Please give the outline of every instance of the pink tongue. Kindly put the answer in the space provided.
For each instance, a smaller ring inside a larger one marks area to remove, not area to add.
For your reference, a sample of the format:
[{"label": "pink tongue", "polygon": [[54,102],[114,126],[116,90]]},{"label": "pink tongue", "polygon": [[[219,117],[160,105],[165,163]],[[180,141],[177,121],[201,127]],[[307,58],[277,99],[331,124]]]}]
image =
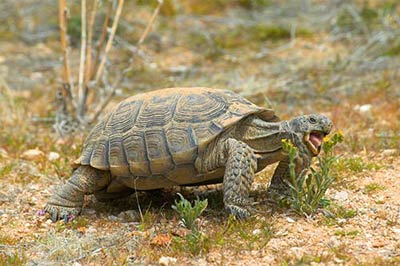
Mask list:
[{"label": "pink tongue", "polygon": [[318,134],[310,134],[310,142],[317,148],[321,146],[322,142],[322,137]]}]

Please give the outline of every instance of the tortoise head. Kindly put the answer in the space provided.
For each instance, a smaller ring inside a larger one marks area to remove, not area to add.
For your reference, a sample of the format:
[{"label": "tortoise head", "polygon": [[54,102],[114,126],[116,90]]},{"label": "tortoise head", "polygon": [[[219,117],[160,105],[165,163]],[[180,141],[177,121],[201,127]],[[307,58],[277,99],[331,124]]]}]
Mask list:
[{"label": "tortoise head", "polygon": [[323,115],[317,114],[310,114],[297,117],[289,121],[290,128],[296,133],[300,135],[311,153],[316,157],[320,152],[324,137],[329,134],[332,128],[333,124],[331,120],[327,117]]}]

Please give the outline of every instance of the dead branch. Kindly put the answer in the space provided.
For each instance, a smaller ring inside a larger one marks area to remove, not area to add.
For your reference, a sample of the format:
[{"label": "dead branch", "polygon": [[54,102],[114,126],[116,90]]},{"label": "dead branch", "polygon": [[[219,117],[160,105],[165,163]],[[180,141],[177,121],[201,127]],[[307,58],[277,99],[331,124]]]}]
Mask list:
[{"label": "dead branch", "polygon": [[88,39],[86,57],[86,62],[85,79],[85,83],[89,82],[91,75],[92,54],[91,53],[92,49],[93,31],[94,23],[96,15],[97,10],[98,0],[94,0],[90,15],[88,29]]},{"label": "dead branch", "polygon": [[102,74],[106,60],[107,60],[107,56],[112,46],[112,42],[117,28],[119,19],[121,14],[124,1],[125,0],[119,0],[116,12],[111,30],[109,38],[107,42],[103,57],[97,70],[95,78],[95,83],[97,84]]},{"label": "dead branch", "polygon": [[61,45],[63,60],[63,68],[62,77],[63,83],[61,87],[61,93],[63,96],[63,112],[68,112],[67,109],[73,112],[74,106],[72,101],[73,97],[73,82],[71,76],[70,66],[69,61],[68,44],[67,37],[67,16],[68,12],[66,2],[66,0],[59,0],[59,22]]},{"label": "dead branch", "polygon": [[147,25],[138,42],[138,46],[140,46],[143,42],[147,36],[150,31],[151,28],[154,22],[156,17],[158,14],[163,3],[163,0],[158,0],[158,4],[151,17]]},{"label": "dead branch", "polygon": [[84,85],[85,87],[84,80],[85,63],[86,57],[86,37],[87,39],[86,32],[86,0],[82,0],[81,9],[81,41],[80,62],[79,72],[78,87],[78,119],[81,120],[83,119],[84,109],[85,107],[83,102],[84,96]]},{"label": "dead branch", "polygon": [[100,55],[100,52],[102,48],[107,35],[108,24],[109,24],[111,14],[112,10],[112,1],[110,0],[108,3],[107,11],[106,16],[103,23],[102,31],[97,47],[94,62],[93,66],[91,70],[91,74],[90,77],[92,78],[94,74],[98,64]]},{"label": "dead branch", "polygon": [[85,76],[84,83],[85,85],[83,89],[84,90],[81,105],[82,103],[81,116],[83,117],[85,113],[86,109],[86,105],[88,97],[89,89],[89,84],[88,84],[91,78],[92,73],[92,47],[93,33],[94,23],[96,15],[98,3],[98,0],[94,0],[90,14],[88,29],[87,45],[86,50],[86,59]]}]

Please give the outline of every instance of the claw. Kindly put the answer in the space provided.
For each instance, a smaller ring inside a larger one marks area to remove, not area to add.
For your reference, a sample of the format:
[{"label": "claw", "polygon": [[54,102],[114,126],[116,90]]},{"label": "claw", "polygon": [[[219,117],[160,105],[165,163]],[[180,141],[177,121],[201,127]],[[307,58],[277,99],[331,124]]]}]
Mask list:
[{"label": "claw", "polygon": [[243,208],[233,205],[230,205],[226,206],[226,211],[227,209],[228,213],[233,214],[238,220],[242,220],[246,219],[250,216],[250,212],[247,210]]},{"label": "claw", "polygon": [[57,222],[58,218],[58,212],[57,211],[53,211],[51,214],[51,219],[53,222]]}]

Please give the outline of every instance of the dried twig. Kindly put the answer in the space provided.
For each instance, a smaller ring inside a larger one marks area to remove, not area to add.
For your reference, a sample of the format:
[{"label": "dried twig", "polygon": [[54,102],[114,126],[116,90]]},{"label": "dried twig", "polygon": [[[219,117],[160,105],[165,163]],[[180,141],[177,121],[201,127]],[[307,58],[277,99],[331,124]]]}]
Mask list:
[{"label": "dried twig", "polygon": [[93,4],[90,15],[88,29],[88,39],[86,57],[86,62],[85,79],[85,83],[89,82],[89,81],[91,77],[92,59],[92,55],[91,53],[92,49],[93,31],[94,23],[96,15],[97,10],[98,0],[93,0]]},{"label": "dried twig", "polygon": [[86,54],[86,37],[87,39],[86,32],[86,0],[82,0],[81,5],[81,42],[80,63],[79,71],[78,88],[78,119],[83,120],[84,110],[85,107],[83,102],[84,98],[84,77]]},{"label": "dried twig", "polygon": [[147,25],[138,42],[139,47],[143,42],[147,36],[150,31],[151,27],[152,26],[154,22],[156,17],[158,14],[163,3],[163,0],[158,0],[158,4],[151,17]]},{"label": "dried twig", "polygon": [[106,16],[103,23],[102,31],[97,47],[95,56],[94,63],[91,70],[91,79],[96,71],[100,56],[100,52],[102,48],[107,35],[108,24],[109,24],[111,14],[112,10],[112,0],[109,0],[107,10]]},{"label": "dried twig", "polygon": [[66,0],[59,0],[59,23],[62,54],[63,56],[63,70],[62,77],[63,83],[61,89],[62,94],[64,103],[63,110],[66,113],[68,107],[72,112],[74,106],[72,102],[73,94],[73,82],[71,78],[71,74],[69,62],[69,58],[67,38],[67,15],[68,11],[67,9]]},{"label": "dried twig", "polygon": [[97,84],[102,74],[107,57],[108,54],[112,46],[112,42],[117,28],[119,19],[121,14],[124,1],[125,0],[119,0],[116,12],[111,30],[109,38],[107,42],[103,57],[97,70],[95,78],[95,83]]},{"label": "dried twig", "polygon": [[90,14],[88,29],[88,35],[86,51],[86,57],[85,78],[84,83],[85,85],[83,89],[84,89],[83,97],[81,103],[82,104],[81,115],[83,117],[85,113],[86,109],[86,105],[89,91],[89,84],[88,84],[91,78],[92,72],[92,49],[93,31],[94,23],[96,15],[97,10],[98,0],[93,0],[93,3],[92,8]]}]

